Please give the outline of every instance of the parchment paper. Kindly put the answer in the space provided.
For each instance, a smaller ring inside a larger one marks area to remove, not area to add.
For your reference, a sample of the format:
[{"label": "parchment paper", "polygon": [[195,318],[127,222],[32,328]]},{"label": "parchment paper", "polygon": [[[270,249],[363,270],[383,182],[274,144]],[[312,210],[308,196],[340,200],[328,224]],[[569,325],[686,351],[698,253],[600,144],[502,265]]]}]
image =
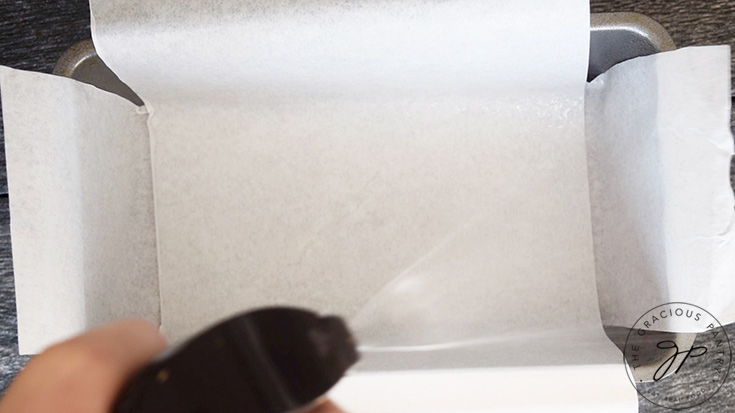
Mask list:
[{"label": "parchment paper", "polygon": [[159,301],[148,133],[146,125],[147,113],[124,99],[69,79],[42,74],[15,70],[3,67],[0,72],[11,212],[11,229],[18,321],[19,349],[22,354],[37,353],[50,344],[87,329],[124,317],[142,317],[159,324]]},{"label": "parchment paper", "polygon": [[[31,251],[48,237],[63,257],[91,256],[104,268],[88,268],[44,254],[16,262],[16,276],[35,287],[18,289],[21,324],[36,323],[42,334],[29,335],[25,348],[34,350],[96,322],[147,311],[160,295],[160,323],[165,334],[176,341],[231,313],[265,305],[300,305],[348,318],[366,352],[360,371],[416,370],[533,366],[564,375],[568,365],[619,364],[621,356],[603,334],[600,321],[624,326],[663,300],[682,299],[707,307],[724,323],[733,321],[732,191],[725,184],[733,145],[726,123],[729,106],[725,48],[689,49],[624,63],[590,85],[585,96],[589,25],[588,5],[583,1],[335,1],[271,2],[140,0],[122,3],[92,0],[93,36],[99,55],[147,103],[144,111],[97,90],[52,77],[3,70],[3,102],[13,103],[7,122],[11,197],[45,197],[49,182],[23,189],[24,173],[38,163],[47,167],[42,179],[73,169],[72,185],[99,180],[114,161],[126,166],[115,173],[125,191],[110,191],[109,181],[93,197],[97,209],[119,211],[102,222],[76,204],[81,196],[72,190],[50,192],[71,206],[40,231],[27,232],[17,216],[44,223],[45,211],[11,202],[14,250]],[[35,144],[29,137],[53,135],[28,120],[36,97],[63,87],[85,91],[82,103],[54,91],[47,110],[60,106],[45,127],[65,132],[103,166],[84,170],[77,153],[26,155]],[[104,292],[118,298],[118,311],[105,313],[108,300],[100,294],[81,294],[85,280],[105,280],[109,253],[126,265],[146,263],[125,287]],[[107,132],[131,137],[110,148],[82,144]],[[108,239],[104,242],[71,231],[55,234],[56,223],[71,228],[89,225]],[[20,306],[50,294],[34,291],[69,291],[53,297],[44,313]],[[58,263],[60,288],[43,281],[47,268]],[[124,226],[124,230],[106,228],[108,220]],[[54,315],[65,306],[75,309],[67,315]],[[129,298],[144,293],[145,306]],[[623,399],[635,401],[632,386]]]},{"label": "parchment paper", "polygon": [[[605,325],[630,327],[647,311],[662,303],[683,301],[697,305],[707,310],[724,325],[735,321],[735,207],[728,174],[733,153],[733,138],[730,131],[730,51],[728,46],[684,49],[636,59],[614,67],[587,87],[586,118],[597,281],[602,319]],[[667,319],[666,331],[690,332],[694,323],[683,318]]]},{"label": "parchment paper", "polygon": [[[396,299],[413,307],[406,315],[390,304],[378,306],[390,313],[356,329],[361,342],[371,344],[385,334],[392,344],[422,345],[569,329],[594,331],[582,344],[606,342],[600,326],[594,280],[584,135],[583,104],[589,30],[587,7],[584,2],[429,2],[419,1],[335,3],[321,1],[286,7],[277,3],[251,2],[241,6],[166,2],[122,8],[93,2],[96,44],[103,59],[145,99],[150,110],[163,330],[176,340],[227,314],[264,305],[299,305],[351,318],[392,280],[448,242],[451,255],[424,267],[437,275],[427,283],[440,283],[444,302],[440,306],[427,294],[416,300]],[[225,8],[195,21],[186,16],[202,7]],[[223,44],[239,40],[226,54],[202,45]],[[469,241],[459,241],[455,233],[471,232]],[[189,25],[186,31],[174,29],[183,21]],[[141,71],[136,61],[146,61],[146,72]],[[416,287],[407,294],[423,294]]]}]

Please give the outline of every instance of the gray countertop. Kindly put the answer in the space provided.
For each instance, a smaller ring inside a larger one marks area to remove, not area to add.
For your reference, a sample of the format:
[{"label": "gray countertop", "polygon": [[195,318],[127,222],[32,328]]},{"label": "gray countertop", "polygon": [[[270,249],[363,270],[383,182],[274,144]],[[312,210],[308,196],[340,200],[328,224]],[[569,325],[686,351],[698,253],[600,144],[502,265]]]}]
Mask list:
[{"label": "gray countertop", "polygon": [[[78,41],[90,38],[88,2],[84,0],[0,0],[0,64],[17,68],[50,73],[57,59],[67,47]],[[632,11],[642,13],[654,18],[664,26],[679,47],[694,45],[729,44],[735,51],[735,0],[591,0],[591,12],[611,12]],[[0,140],[0,198],[0,394],[28,359],[17,354],[16,320],[10,240],[7,186],[5,178],[4,144]],[[727,381],[714,397],[694,410],[706,412],[735,412],[735,373],[731,372]],[[662,412],[671,410],[658,407],[639,397],[640,412]],[[726,327],[731,341],[735,345],[735,324]],[[731,173],[731,179],[735,188],[735,174]],[[2,127],[0,123],[0,139],[2,136]]]}]

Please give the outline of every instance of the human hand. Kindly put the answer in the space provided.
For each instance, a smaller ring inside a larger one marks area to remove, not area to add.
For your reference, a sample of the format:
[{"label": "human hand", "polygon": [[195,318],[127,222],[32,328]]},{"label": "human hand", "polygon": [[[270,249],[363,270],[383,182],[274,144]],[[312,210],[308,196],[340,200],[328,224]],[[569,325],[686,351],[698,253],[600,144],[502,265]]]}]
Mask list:
[{"label": "human hand", "polygon": [[[136,319],[117,322],[91,331],[51,347],[32,359],[10,387],[0,403],[0,413],[109,413],[119,391],[129,377],[141,368],[166,347],[167,343],[154,326],[143,320]],[[340,413],[339,409],[329,402],[324,402],[313,408],[309,413]]]}]

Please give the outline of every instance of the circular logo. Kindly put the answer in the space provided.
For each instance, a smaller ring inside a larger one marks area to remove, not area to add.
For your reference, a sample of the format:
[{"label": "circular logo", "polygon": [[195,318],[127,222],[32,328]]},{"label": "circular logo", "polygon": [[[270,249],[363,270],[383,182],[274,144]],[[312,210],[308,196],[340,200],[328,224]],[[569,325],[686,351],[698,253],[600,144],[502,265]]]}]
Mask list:
[{"label": "circular logo", "polygon": [[732,358],[732,353],[728,337],[723,327],[712,314],[702,308],[692,304],[680,302],[672,302],[655,307],[641,316],[629,332],[624,346],[624,357],[626,369],[629,378],[639,394],[649,401],[659,406],[672,409],[686,409],[702,404],[716,393],[727,378]]}]

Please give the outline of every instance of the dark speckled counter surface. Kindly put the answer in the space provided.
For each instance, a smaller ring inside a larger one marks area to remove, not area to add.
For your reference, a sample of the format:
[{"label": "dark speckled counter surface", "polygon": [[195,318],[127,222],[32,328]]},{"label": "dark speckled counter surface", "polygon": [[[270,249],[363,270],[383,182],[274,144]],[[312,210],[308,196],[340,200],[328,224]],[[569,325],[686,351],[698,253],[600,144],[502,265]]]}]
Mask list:
[{"label": "dark speckled counter surface", "polygon": [[[0,64],[16,68],[50,73],[57,59],[66,48],[75,42],[90,38],[88,3],[84,0],[0,0]],[[735,0],[592,0],[591,5],[592,12],[613,12],[632,11],[645,14],[660,22],[669,33],[678,46],[728,44],[735,50]],[[17,355],[16,320],[9,228],[8,199],[5,175],[4,146],[0,138],[0,206],[0,393],[4,390],[17,372],[28,359]],[[735,372],[731,371],[726,383],[713,398],[693,410],[700,412],[735,412]],[[668,412],[672,411],[651,404],[639,397],[641,412]],[[735,325],[728,325],[727,331],[731,341],[735,346]],[[735,175],[731,173],[731,179],[735,187]],[[0,137],[2,137],[2,128],[0,124]]]}]

